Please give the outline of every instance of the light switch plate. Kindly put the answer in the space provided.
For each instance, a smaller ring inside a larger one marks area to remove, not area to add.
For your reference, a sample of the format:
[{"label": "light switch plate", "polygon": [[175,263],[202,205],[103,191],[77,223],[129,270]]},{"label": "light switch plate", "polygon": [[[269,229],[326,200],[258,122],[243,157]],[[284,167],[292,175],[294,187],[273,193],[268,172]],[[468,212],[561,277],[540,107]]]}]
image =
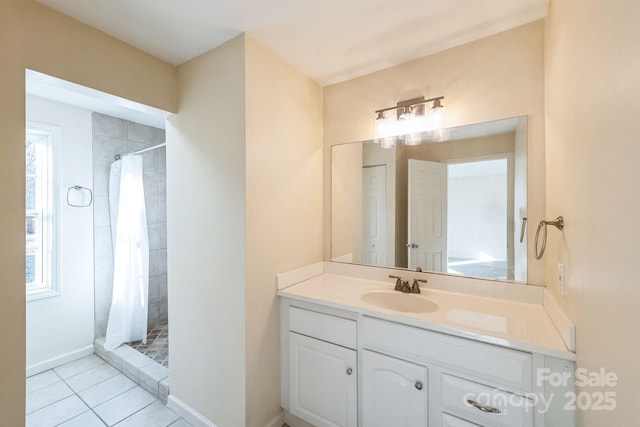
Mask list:
[{"label": "light switch plate", "polygon": [[564,266],[562,263],[558,263],[557,267],[558,275],[558,291],[561,296],[565,296],[565,273]]}]

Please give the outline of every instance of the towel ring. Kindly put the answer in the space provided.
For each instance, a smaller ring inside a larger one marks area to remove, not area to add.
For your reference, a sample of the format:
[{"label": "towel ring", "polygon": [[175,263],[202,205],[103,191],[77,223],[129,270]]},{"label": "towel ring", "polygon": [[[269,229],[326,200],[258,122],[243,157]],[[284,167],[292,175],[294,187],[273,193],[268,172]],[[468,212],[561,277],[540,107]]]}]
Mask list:
[{"label": "towel ring", "polygon": [[[549,221],[541,220],[537,228],[535,238],[535,259],[540,260],[543,256],[546,248],[547,238],[547,225],[551,225],[555,227],[561,231],[564,227],[564,220],[562,216],[558,216],[554,221]],[[544,231],[543,236],[542,245],[539,252],[538,249],[538,241],[541,229]]]},{"label": "towel ring", "polygon": [[[93,201],[93,193],[91,189],[77,185],[68,188],[66,196],[66,201],[68,206],[73,207],[90,207]],[[83,205],[79,205],[73,204],[70,202],[70,197],[69,197],[71,190],[80,191],[88,191],[90,196],[90,198],[88,204]]]}]

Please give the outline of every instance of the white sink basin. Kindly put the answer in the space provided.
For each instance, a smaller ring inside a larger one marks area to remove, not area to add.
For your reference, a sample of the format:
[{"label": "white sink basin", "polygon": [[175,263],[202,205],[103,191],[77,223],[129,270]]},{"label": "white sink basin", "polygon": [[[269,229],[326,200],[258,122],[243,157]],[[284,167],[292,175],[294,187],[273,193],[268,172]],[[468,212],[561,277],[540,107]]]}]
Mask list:
[{"label": "white sink basin", "polygon": [[419,295],[402,293],[397,291],[372,291],[361,296],[362,301],[370,305],[400,312],[413,313],[430,313],[438,310],[438,305]]}]

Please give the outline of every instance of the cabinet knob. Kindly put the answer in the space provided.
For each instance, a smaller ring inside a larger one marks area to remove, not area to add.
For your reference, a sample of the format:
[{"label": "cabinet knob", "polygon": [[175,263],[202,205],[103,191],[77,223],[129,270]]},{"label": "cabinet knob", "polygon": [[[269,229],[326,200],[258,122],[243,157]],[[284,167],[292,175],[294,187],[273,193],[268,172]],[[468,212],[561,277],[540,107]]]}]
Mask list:
[{"label": "cabinet knob", "polygon": [[347,375],[351,375],[353,371],[352,368],[351,369],[350,367],[346,369],[346,373]]},{"label": "cabinet knob", "polygon": [[418,390],[422,390],[423,386],[422,382],[418,381],[416,381],[415,384],[415,388]]}]

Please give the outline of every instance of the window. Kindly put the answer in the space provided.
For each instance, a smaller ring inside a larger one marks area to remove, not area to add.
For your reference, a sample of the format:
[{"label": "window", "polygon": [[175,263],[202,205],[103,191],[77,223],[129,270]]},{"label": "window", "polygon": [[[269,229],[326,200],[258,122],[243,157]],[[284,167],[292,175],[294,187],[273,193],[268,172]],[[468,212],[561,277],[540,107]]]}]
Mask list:
[{"label": "window", "polygon": [[25,274],[27,298],[32,299],[57,295],[57,282],[55,272],[55,250],[56,222],[57,218],[54,197],[53,149],[56,136],[56,130],[47,126],[32,124],[27,128],[25,149],[26,159],[26,179],[25,183],[26,193],[25,227],[26,241],[26,269]]}]

